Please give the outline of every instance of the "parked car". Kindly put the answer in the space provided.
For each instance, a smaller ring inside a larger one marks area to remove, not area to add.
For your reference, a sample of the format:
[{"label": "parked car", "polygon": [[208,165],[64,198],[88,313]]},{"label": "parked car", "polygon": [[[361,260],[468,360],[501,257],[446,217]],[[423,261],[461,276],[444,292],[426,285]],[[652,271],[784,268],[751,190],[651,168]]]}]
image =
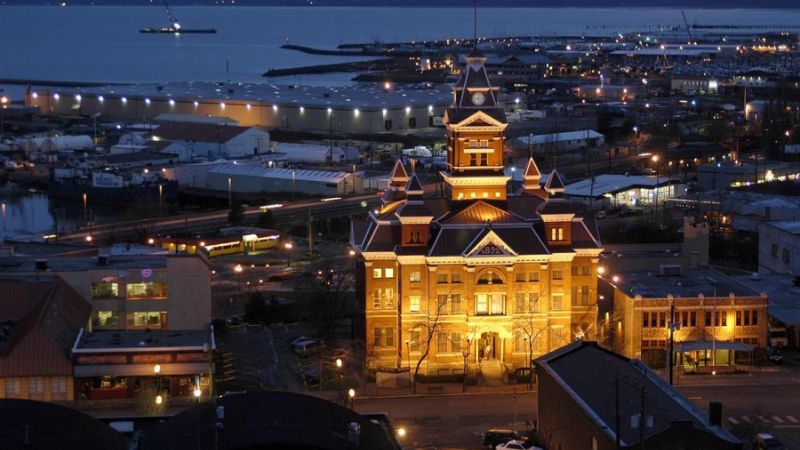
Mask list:
[{"label": "parked car", "polygon": [[769,347],[768,349],[767,347],[767,356],[770,361],[776,364],[781,364],[782,362],[783,356],[779,349],[773,347]]},{"label": "parked car", "polygon": [[786,450],[786,448],[781,441],[776,438],[770,434],[766,433],[758,433],[753,441],[753,450]]},{"label": "parked car", "polygon": [[290,346],[293,347],[299,343],[304,341],[313,340],[311,337],[303,335],[295,338],[290,341]]},{"label": "parked car", "polygon": [[494,448],[497,450],[544,450],[526,441],[518,440],[512,440],[502,444],[498,445]]},{"label": "parked car", "polygon": [[315,339],[309,339],[311,340],[302,341],[294,345],[293,350],[296,355],[300,357],[308,357],[313,355],[317,353],[321,348],[321,342]]},{"label": "parked car", "polygon": [[495,449],[499,445],[518,438],[516,431],[509,429],[489,429],[484,435],[483,442],[483,446],[488,448]]}]

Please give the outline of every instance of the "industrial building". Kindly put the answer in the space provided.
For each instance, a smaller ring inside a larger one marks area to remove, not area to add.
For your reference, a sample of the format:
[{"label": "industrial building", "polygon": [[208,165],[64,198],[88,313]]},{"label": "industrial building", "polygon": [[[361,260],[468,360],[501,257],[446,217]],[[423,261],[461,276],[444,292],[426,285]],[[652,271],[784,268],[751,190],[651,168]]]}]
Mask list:
[{"label": "industrial building", "polygon": [[436,126],[445,109],[453,101],[450,90],[436,87],[428,89],[406,89],[398,86],[346,87],[326,87],[254,84],[228,84],[204,82],[173,82],[161,84],[146,84],[77,88],[31,88],[26,92],[25,105],[39,107],[43,113],[87,116],[98,113],[106,120],[135,121],[151,121],[164,113],[225,116],[243,125],[322,133],[412,133]]},{"label": "industrial building", "polygon": [[603,174],[595,177],[587,178],[576,183],[568,184],[565,188],[565,195],[569,198],[583,202],[595,209],[614,207],[633,207],[663,205],[666,200],[685,194],[685,182],[667,177],[663,177],[640,175],[627,175]]},{"label": "industrial building", "polygon": [[585,148],[593,148],[602,146],[604,143],[604,135],[594,130],[577,130],[574,131],[536,135],[522,136],[514,140],[514,147],[521,149],[531,149],[535,152],[542,152],[546,150],[551,149],[563,152],[567,152]]},{"label": "industrial building", "polygon": [[149,144],[159,148],[162,153],[177,154],[180,161],[190,161],[202,158],[210,159],[251,157],[266,153],[270,150],[270,136],[268,132],[260,128],[229,125],[189,122],[162,122],[151,134]]},{"label": "industrial building", "polygon": [[269,168],[253,164],[238,164],[231,163],[213,166],[209,169],[207,175],[207,189],[224,192],[254,194],[263,193],[286,193],[310,195],[334,195],[350,193],[354,191],[354,178],[353,174],[341,171],[329,171],[282,168]]}]

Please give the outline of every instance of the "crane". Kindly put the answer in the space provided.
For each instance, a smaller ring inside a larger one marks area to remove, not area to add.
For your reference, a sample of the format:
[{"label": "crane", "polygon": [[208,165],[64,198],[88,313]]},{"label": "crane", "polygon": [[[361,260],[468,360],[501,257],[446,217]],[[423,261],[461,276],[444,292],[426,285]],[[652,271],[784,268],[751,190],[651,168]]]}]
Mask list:
[{"label": "crane", "polygon": [[681,12],[689,40],[691,42],[693,39],[690,26],[686,17],[684,11]]}]

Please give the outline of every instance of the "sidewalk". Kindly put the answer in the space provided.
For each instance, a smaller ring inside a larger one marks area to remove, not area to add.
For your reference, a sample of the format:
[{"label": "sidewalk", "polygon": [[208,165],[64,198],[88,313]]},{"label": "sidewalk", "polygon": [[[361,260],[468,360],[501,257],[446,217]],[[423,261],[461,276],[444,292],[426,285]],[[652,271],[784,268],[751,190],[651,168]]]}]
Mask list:
[{"label": "sidewalk", "polygon": [[526,383],[501,385],[484,386],[468,385],[465,394],[462,383],[418,383],[416,389],[416,394],[412,394],[412,390],[408,387],[389,388],[387,387],[379,387],[374,383],[368,383],[367,385],[358,389],[357,394],[358,398],[367,399],[392,398],[417,397],[427,397],[461,395],[473,395],[477,396],[482,395],[505,394],[532,394],[536,392],[538,387],[534,382],[531,386],[530,392]]},{"label": "sidewalk", "polygon": [[[683,386],[707,386],[711,385],[726,386],[732,386],[745,384],[750,385],[777,385],[800,384],[800,372],[788,368],[773,366],[769,366],[762,368],[756,368],[755,370],[745,373],[719,373],[715,375],[709,374],[680,374],[676,371],[674,374],[674,386],[678,387]],[[666,381],[668,380],[668,376],[665,370],[662,369],[654,371]]]}]

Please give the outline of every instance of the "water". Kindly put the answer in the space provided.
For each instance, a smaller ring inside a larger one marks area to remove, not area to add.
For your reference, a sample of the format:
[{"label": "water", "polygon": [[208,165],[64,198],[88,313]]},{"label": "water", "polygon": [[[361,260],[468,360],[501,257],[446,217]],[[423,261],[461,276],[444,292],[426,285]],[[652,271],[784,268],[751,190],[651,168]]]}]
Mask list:
[{"label": "water", "polygon": [[[102,6],[0,6],[0,78],[46,79],[80,81],[137,82],[157,82],[179,80],[265,82],[261,74],[269,69],[340,62],[355,59],[350,57],[308,55],[279,48],[285,42],[331,49],[343,42],[401,41],[470,36],[472,29],[472,10],[468,8],[304,7],[178,6],[172,9],[184,27],[201,28],[216,27],[217,35],[150,35],[137,32],[141,26],[163,26],[167,19],[161,6],[124,7]],[[677,25],[683,22],[678,8],[480,8],[479,25],[481,35],[537,34],[609,34],[643,25]],[[800,9],[786,10],[686,9],[689,22],[727,24],[777,24],[800,23]],[[352,74],[279,78],[276,83],[347,84]],[[605,29],[586,28],[606,25]]]},{"label": "water", "polygon": [[[22,238],[31,236],[39,238],[44,235],[54,233],[56,222],[58,222],[58,231],[72,230],[83,224],[84,213],[82,204],[78,202],[61,201],[54,199],[49,199],[47,195],[38,193],[34,194],[27,193],[19,195],[0,194],[0,242],[3,237]],[[110,207],[89,205],[90,211],[94,216],[96,223],[104,223],[119,212]]]}]

